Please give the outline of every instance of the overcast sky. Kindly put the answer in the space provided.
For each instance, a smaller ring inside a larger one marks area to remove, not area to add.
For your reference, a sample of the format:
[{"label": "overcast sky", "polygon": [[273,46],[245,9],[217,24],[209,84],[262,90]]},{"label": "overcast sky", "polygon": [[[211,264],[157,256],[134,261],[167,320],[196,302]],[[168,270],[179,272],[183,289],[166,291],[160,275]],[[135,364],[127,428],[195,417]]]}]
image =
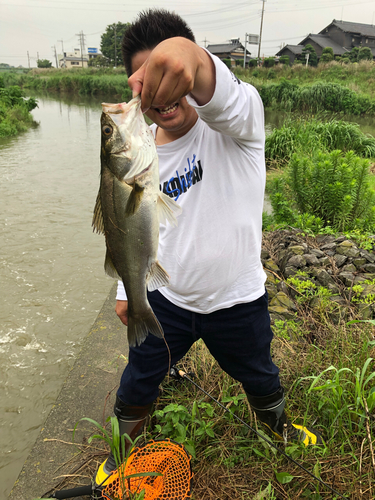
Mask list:
[{"label": "overcast sky", "polygon": [[[81,0],[0,0],[0,63],[7,63],[13,66],[28,66],[27,52],[29,52],[31,67],[36,67],[36,58],[47,59],[55,65],[54,46],[58,54],[62,53],[62,42],[67,53],[79,47],[78,34],[84,32],[86,47],[100,47],[100,38],[107,25],[117,22],[130,22],[135,19],[139,11],[155,6],[173,10],[180,14],[193,29],[198,43],[203,46],[210,43],[222,43],[232,38],[240,38],[244,44],[245,33],[259,35],[263,0],[252,0],[233,2],[233,0],[207,0],[203,2],[198,0],[139,0],[135,1],[123,0]],[[275,54],[283,44],[298,44],[308,33],[318,33],[335,19],[370,24],[375,24],[375,1],[355,0],[266,0],[265,5],[261,51],[261,55],[270,56]],[[248,47],[254,56],[258,54],[258,46],[253,45]]]}]

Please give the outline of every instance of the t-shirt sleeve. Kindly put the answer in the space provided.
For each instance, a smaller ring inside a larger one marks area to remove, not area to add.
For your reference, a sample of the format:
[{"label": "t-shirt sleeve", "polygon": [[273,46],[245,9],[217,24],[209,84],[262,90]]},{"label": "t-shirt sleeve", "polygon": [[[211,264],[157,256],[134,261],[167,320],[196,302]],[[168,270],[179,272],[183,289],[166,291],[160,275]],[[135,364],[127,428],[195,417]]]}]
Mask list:
[{"label": "t-shirt sleeve", "polygon": [[126,301],[127,299],[127,297],[123,283],[121,280],[118,280],[118,282],[116,300],[122,300]]},{"label": "t-shirt sleeve", "polygon": [[187,95],[188,103],[194,107],[202,120],[206,122],[212,129],[219,132],[232,137],[239,142],[248,143],[250,142],[252,147],[264,147],[265,134],[264,129],[264,110],[262,101],[257,90],[253,86],[238,79],[221,60],[207,51],[215,64],[216,82],[214,94],[211,100],[203,106],[199,106],[191,95]]}]

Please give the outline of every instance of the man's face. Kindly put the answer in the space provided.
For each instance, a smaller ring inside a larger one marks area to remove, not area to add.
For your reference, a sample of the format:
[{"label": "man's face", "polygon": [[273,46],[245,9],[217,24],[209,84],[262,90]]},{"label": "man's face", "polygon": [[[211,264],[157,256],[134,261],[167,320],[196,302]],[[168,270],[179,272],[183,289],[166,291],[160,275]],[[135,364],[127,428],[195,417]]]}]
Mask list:
[{"label": "man's face", "polygon": [[[159,107],[152,106],[145,114],[155,123],[161,128],[179,137],[187,133],[195,123],[197,119],[197,114],[194,108],[188,104],[186,97],[183,97],[176,102],[169,106]],[[151,53],[151,50],[146,50],[135,54],[132,59],[132,73],[136,72],[144,63],[148,58]]]}]

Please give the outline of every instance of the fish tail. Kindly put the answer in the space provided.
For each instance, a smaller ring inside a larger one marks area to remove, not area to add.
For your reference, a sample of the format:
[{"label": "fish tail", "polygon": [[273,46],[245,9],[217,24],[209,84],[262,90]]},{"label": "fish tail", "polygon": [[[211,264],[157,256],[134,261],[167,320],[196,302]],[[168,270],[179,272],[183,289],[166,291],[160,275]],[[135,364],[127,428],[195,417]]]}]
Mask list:
[{"label": "fish tail", "polygon": [[147,312],[147,313],[140,316],[135,317],[130,315],[128,323],[128,338],[129,346],[133,347],[141,345],[147,337],[148,333],[152,333],[154,335],[159,338],[164,338],[164,332],[162,327],[151,308]]}]

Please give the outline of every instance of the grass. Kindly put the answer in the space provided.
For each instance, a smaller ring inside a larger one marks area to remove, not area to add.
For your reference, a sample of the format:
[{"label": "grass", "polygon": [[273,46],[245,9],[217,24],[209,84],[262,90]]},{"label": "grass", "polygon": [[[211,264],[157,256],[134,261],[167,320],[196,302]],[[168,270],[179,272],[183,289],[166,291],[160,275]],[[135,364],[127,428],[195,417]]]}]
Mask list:
[{"label": "grass", "polygon": [[375,62],[367,61],[361,61],[360,63],[344,64],[333,61],[326,64],[319,64],[316,68],[309,66],[307,68],[303,65],[297,64],[290,66],[278,65],[270,69],[262,67],[248,70],[238,67],[235,70],[236,75],[257,87],[271,81],[277,81],[284,79],[299,85],[306,85],[318,81],[329,83],[335,83],[346,87],[353,91],[365,94],[375,99]]}]

